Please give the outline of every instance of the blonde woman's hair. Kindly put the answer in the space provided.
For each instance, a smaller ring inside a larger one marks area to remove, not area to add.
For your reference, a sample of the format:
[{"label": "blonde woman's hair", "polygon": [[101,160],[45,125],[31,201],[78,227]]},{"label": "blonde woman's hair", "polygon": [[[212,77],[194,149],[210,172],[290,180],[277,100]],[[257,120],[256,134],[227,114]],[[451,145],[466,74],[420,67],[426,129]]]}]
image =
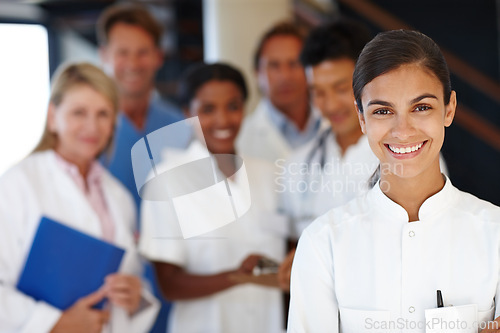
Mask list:
[{"label": "blonde woman's hair", "polygon": [[[115,120],[118,110],[118,92],[113,80],[106,75],[103,71],[93,64],[83,62],[81,63],[72,63],[60,66],[56,71],[52,78],[52,83],[49,103],[57,107],[62,101],[67,92],[76,86],[80,86],[85,85],[90,87],[102,95],[112,103]],[[33,152],[42,151],[55,148],[57,141],[57,135],[50,131],[47,118],[44,131],[40,140]],[[108,148],[111,142],[110,141],[104,150]]]}]

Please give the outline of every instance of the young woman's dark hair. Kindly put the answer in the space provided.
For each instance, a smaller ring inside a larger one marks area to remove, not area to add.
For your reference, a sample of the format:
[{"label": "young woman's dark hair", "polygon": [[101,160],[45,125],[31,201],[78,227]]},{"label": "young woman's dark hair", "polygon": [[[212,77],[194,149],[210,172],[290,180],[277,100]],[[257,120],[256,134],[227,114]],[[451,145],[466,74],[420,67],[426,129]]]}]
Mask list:
[{"label": "young woman's dark hair", "polygon": [[227,64],[221,63],[208,64],[200,63],[191,67],[184,73],[179,82],[178,93],[178,102],[182,108],[188,108],[190,102],[195,96],[199,88],[206,83],[213,80],[224,81],[228,81],[233,83],[238,87],[242,94],[243,100],[246,100],[248,95],[247,87],[242,73],[237,69]]},{"label": "young woman's dark hair", "polygon": [[445,105],[449,104],[451,92],[451,85],[448,66],[439,48],[433,40],[420,32],[407,30],[394,30],[380,33],[365,46],[358,59],[353,76],[353,89],[355,98],[360,112],[363,112],[361,98],[364,87],[375,78],[399,67],[403,65],[412,64],[417,64],[425,68],[431,73],[436,76],[443,86],[444,99]]}]

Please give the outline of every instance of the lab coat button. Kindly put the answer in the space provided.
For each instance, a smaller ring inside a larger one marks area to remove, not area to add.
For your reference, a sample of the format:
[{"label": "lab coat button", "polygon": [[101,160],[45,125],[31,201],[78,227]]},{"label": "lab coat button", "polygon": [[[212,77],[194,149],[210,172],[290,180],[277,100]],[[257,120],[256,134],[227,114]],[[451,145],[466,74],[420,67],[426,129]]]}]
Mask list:
[{"label": "lab coat button", "polygon": [[408,310],[410,313],[414,313],[415,312],[415,308],[412,306],[410,306]]},{"label": "lab coat button", "polygon": [[415,232],[414,231],[410,231],[409,233],[409,237],[414,237],[415,236]]}]

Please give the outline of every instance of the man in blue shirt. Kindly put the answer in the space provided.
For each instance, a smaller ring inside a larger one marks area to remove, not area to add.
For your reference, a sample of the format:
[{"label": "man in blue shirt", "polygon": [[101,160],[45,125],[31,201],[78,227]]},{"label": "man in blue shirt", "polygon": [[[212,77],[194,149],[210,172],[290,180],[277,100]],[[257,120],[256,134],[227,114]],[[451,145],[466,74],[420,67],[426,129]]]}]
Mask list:
[{"label": "man in blue shirt", "polygon": [[118,117],[112,152],[101,159],[104,165],[127,187],[134,197],[139,211],[140,205],[140,198],[135,184],[131,158],[131,147],[148,133],[174,122],[181,120],[182,116],[176,107],[169,103],[161,100],[154,87],[155,76],[163,62],[163,53],[160,47],[162,32],[162,27],[145,8],[135,5],[119,5],[110,7],[103,12],[97,24],[97,31],[100,48],[101,61],[107,73],[114,78],[119,90],[119,102],[121,111]]},{"label": "man in blue shirt", "polygon": [[[140,199],[134,178],[131,155],[131,148],[139,140],[151,132],[177,121],[183,119],[181,113],[171,104],[161,100],[154,87],[155,74],[163,64],[163,53],[160,47],[160,43],[162,35],[162,27],[145,8],[138,5],[115,5],[107,8],[102,14],[97,23],[97,35],[100,46],[99,52],[104,69],[114,79],[119,91],[119,98],[120,112],[118,116],[111,152],[101,157],[104,166],[127,187],[134,197],[139,213],[140,205]],[[166,318],[170,304],[164,302],[160,314],[152,332],[166,332]],[[148,265],[146,269],[146,276],[154,282],[152,268]],[[161,298],[157,288],[156,295]]]}]

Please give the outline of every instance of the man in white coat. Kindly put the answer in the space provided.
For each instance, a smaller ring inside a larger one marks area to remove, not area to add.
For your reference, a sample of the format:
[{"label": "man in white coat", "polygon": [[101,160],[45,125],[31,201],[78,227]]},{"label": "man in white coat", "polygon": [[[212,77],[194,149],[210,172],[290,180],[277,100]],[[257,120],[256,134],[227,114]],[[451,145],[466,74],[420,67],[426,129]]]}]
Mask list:
[{"label": "man in white coat", "polygon": [[286,159],[290,153],[314,138],[320,126],[320,115],[313,112],[309,105],[309,99],[304,71],[299,61],[299,56],[303,43],[302,37],[296,26],[289,23],[284,22],[276,25],[264,34],[258,45],[254,58],[254,68],[260,90],[263,96],[255,111],[247,117],[243,124],[237,143],[238,151],[247,156],[262,158],[273,163],[278,159]]},{"label": "man in white coat", "polygon": [[367,189],[369,179],[378,167],[379,161],[371,150],[366,139],[361,130],[355,105],[352,87],[352,76],[357,58],[363,47],[371,38],[370,32],[362,25],[355,21],[343,19],[314,28],[305,41],[300,57],[300,61],[304,67],[313,105],[318,109],[330,125],[321,131],[315,139],[291,155],[286,163],[278,164],[279,174],[277,180],[281,187],[281,210],[292,219],[294,235],[298,239],[302,230],[315,218],[332,208],[346,203],[362,191]]}]

